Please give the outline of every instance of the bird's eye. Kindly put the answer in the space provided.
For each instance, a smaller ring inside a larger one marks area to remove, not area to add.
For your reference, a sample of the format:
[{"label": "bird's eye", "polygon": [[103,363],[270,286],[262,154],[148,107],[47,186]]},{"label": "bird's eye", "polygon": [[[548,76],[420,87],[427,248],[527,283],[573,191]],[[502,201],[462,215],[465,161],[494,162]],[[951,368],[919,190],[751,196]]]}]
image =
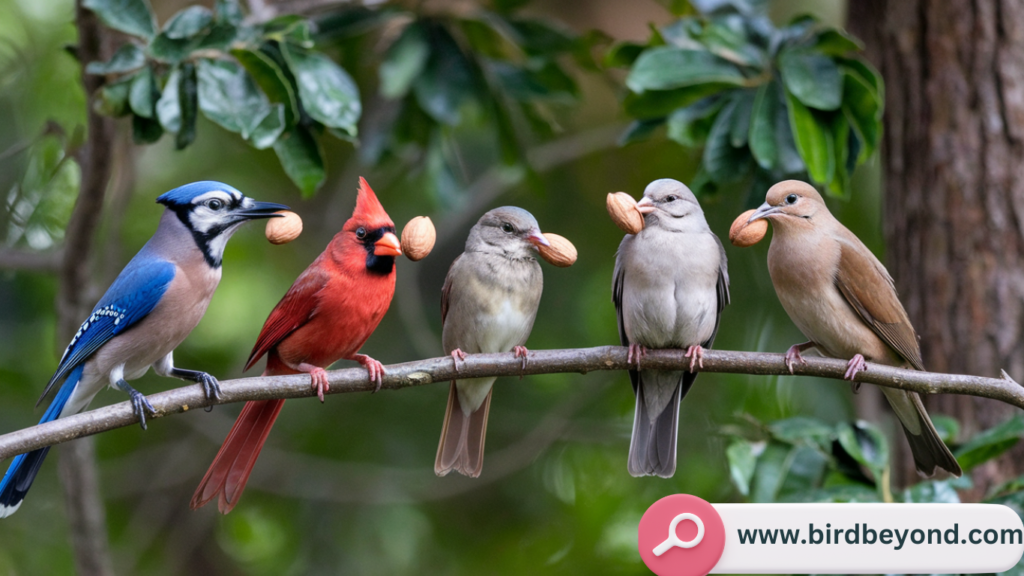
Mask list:
[{"label": "bird's eye", "polygon": [[365,238],[367,234],[366,229],[362,227],[359,227],[356,231],[356,237],[361,240]]},{"label": "bird's eye", "polygon": [[207,207],[212,210],[219,210],[223,208],[225,204],[222,200],[216,199],[212,199],[206,202]]},{"label": "bird's eye", "polygon": [[503,223],[501,227],[504,232],[510,234],[514,232],[515,230],[514,226],[509,223],[505,222],[506,223]]},{"label": "bird's eye", "polygon": [[787,196],[785,200],[787,204],[793,204],[797,201],[798,197],[796,194],[791,194]]},{"label": "bird's eye", "polygon": [[665,198],[665,202],[673,202],[678,199],[677,198],[677,197],[673,195],[670,195]]}]

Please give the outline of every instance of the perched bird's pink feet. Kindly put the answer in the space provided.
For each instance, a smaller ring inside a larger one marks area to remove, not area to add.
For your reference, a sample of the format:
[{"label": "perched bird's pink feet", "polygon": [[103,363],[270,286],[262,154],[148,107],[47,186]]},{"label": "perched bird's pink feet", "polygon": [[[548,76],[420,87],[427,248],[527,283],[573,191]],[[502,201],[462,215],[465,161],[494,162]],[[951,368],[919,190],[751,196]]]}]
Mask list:
[{"label": "perched bird's pink feet", "polygon": [[788,349],[784,357],[785,363],[791,374],[794,374],[793,366],[798,362],[802,364],[806,364],[806,361],[801,357],[801,352],[806,350],[814,346],[813,342],[806,342],[801,344],[795,344]]},{"label": "perched bird's pink feet", "polygon": [[640,370],[641,359],[647,355],[647,350],[644,346],[637,344],[630,344],[628,348],[627,363],[636,363],[636,370]]},{"label": "perched bird's pink feet", "polygon": [[[512,350],[512,354],[517,358],[522,358],[522,369],[525,370],[526,368],[526,356],[530,354],[527,348],[526,350],[526,346],[515,346]],[[522,377],[520,374],[519,378],[521,381]]]},{"label": "perched bird's pink feet", "polygon": [[453,360],[455,372],[460,372],[459,362],[465,360],[467,355],[461,349],[457,348],[450,353]]},{"label": "perched bird's pink feet", "polygon": [[843,379],[852,380],[856,377],[858,372],[867,370],[865,359],[861,354],[856,354],[848,363],[846,372]]},{"label": "perched bird's pink feet", "polygon": [[329,385],[327,373],[323,368],[317,367],[313,367],[309,372],[311,379],[311,388],[317,392],[318,399],[323,403],[325,400],[324,394],[329,391]]},{"label": "perched bird's pink feet", "polygon": [[690,372],[693,373],[696,364],[703,370],[703,348],[699,345],[688,347],[687,352],[683,357],[690,358]]},{"label": "perched bird's pink feet", "polygon": [[369,381],[376,384],[373,393],[379,391],[382,385],[385,370],[382,363],[366,355],[356,354],[353,359],[357,361],[366,368],[369,374]]}]

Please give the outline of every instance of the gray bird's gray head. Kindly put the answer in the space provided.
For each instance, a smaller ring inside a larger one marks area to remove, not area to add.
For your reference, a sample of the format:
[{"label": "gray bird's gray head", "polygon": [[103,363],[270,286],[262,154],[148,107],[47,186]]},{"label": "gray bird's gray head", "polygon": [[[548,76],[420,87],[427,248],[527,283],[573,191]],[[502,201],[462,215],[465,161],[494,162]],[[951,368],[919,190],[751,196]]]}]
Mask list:
[{"label": "gray bird's gray head", "polygon": [[539,246],[548,246],[549,242],[542,234],[535,218],[527,211],[517,207],[507,206],[493,209],[483,215],[470,232],[466,245],[466,251],[486,252],[499,254],[512,259],[530,258]]},{"label": "gray bird's gray head", "polygon": [[672,179],[660,179],[652,182],[646,187],[643,197],[636,205],[645,218],[645,227],[659,227],[674,231],[685,231],[705,229],[707,225],[703,212],[696,198],[689,188],[679,181]]},{"label": "gray bird's gray head", "polygon": [[157,202],[164,205],[177,215],[178,219],[191,233],[206,262],[213,268],[219,267],[227,241],[240,226],[249,220],[274,217],[276,212],[289,209],[285,205],[267,202],[259,202],[247,197],[235,188],[223,183],[212,181],[202,181],[185,185],[165,193],[157,198]]}]

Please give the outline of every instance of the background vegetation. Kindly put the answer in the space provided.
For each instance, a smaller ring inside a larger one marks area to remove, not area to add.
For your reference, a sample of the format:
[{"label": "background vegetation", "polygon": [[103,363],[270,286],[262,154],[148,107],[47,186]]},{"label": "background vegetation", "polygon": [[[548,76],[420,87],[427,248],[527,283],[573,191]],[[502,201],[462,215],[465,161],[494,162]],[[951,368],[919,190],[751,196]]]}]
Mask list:
[{"label": "background vegetation", "polygon": [[[638,197],[649,180],[677,177],[699,191],[711,226],[723,238],[735,214],[762,201],[767,185],[785,177],[807,178],[829,192],[832,211],[881,255],[879,165],[883,90],[878,73],[857,56],[860,44],[839,30],[845,7],[839,2],[521,2],[269,3],[152,1],[155,18],[129,8],[145,3],[89,0],[118,51],[88,70],[104,80],[95,109],[118,119],[108,151],[113,168],[83,299],[95,300],[153,230],[161,209],[153,198],[172,187],[199,179],[224,180],[258,199],[288,203],[305,218],[306,233],[291,245],[270,246],[255,225],[237,234],[226,251],[223,280],[204,320],[175,355],[178,365],[236,378],[268,311],[351,213],[358,174],[367,177],[398,226],[417,215],[430,215],[439,228],[439,244],[426,261],[399,261],[399,288],[392,308],[363,351],[387,364],[440,354],[439,290],[449,263],[461,250],[468,227],[489,207],[513,203],[534,212],[544,230],[565,235],[579,248],[580,260],[569,270],[545,266],[546,288],[530,348],[582,347],[618,342],[609,284],[620,233],[605,216],[604,194],[622,189]],[[188,511],[188,500],[240,408],[232,406],[156,421],[147,433],[128,427],[95,439],[113,567],[119,573],[181,574],[428,573],[647,573],[636,552],[636,527],[645,508],[664,495],[685,491],[711,501],[846,500],[956,501],[971,480],[907,485],[889,472],[893,421],[856,422],[848,386],[810,378],[703,375],[682,406],[678,473],[671,480],[631,478],[624,469],[634,402],[625,373],[541,376],[499,382],[492,408],[486,464],[481,479],[435,478],[432,467],[447,391],[444,385],[288,404],[235,512]],[[85,141],[86,97],[72,47],[77,41],[73,1],[0,0],[0,188],[6,196],[0,219],[0,244],[7,252],[45,257],[61,244],[82,177],[74,155]],[[0,273],[0,433],[35,424],[34,403],[65,343],[56,333],[57,276],[25,269]],[[49,462],[19,513],[0,523],[0,574],[69,573],[76,565],[56,466]],[[716,348],[781,352],[801,339],[771,290],[763,243],[747,250],[728,246],[733,304],[725,310]],[[1015,445],[1023,424],[1016,420],[969,442],[954,420],[937,418],[967,469]],[[179,383],[148,375],[139,390],[161,390]],[[983,495],[1014,502],[1012,482]],[[104,391],[95,405],[124,400],[117,392]],[[666,81],[665,69],[687,72]]]}]

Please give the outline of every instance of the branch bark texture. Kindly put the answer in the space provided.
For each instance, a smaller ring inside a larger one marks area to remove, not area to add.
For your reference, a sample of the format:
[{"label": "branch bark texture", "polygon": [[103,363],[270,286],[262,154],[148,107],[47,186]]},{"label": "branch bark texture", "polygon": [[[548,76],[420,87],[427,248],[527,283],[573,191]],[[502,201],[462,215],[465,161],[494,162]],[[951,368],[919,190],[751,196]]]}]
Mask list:
[{"label": "branch bark texture", "polygon": [[[453,360],[447,356],[387,366],[382,389],[392,390],[461,378],[493,376],[514,376],[553,373],[585,373],[600,370],[626,370],[636,367],[627,362],[627,349],[618,345],[590,348],[531,351],[526,368],[511,353],[469,355],[456,371]],[[221,399],[213,403],[206,400],[200,386],[192,385],[149,395],[148,399],[157,411],[155,418],[181,413],[210,405],[256,400],[283,399],[315,396],[307,374],[237,379],[221,382]],[[859,382],[932,394],[942,393],[968,395],[994,399],[1024,409],[1024,387],[1007,377],[1001,379],[914,371],[869,363],[869,369],[858,374]],[[129,402],[123,402],[0,436],[0,461],[34,449],[138,423]],[[702,372],[762,375],[786,375],[790,373],[781,354],[709,350],[704,355]],[[330,394],[373,391],[364,368],[329,371]],[[846,361],[808,357],[805,364],[794,365],[794,374],[841,379],[846,369]],[[641,369],[688,369],[690,361],[681,350],[651,350],[641,363]]]}]

